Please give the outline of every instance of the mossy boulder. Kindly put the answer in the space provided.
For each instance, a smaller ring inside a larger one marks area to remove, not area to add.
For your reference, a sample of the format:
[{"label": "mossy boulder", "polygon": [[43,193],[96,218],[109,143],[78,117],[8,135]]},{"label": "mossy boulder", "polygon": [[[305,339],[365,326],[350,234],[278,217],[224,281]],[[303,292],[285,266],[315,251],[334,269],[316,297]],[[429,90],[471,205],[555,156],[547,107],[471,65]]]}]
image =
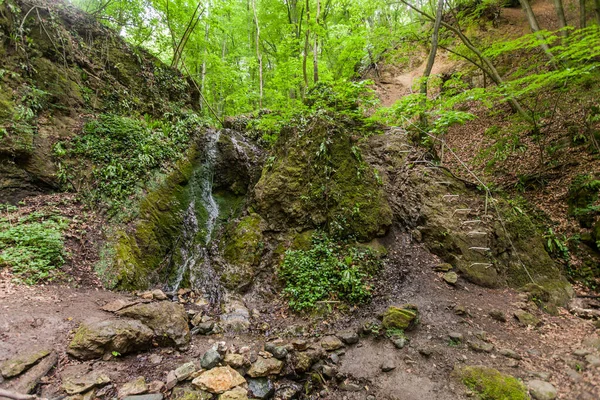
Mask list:
[{"label": "mossy boulder", "polygon": [[419,313],[416,305],[406,304],[400,307],[390,306],[383,315],[382,327],[386,329],[409,330],[413,329],[419,323]]},{"label": "mossy boulder", "polygon": [[594,223],[595,216],[600,213],[600,176],[596,176],[591,174],[584,174],[574,178],[569,188],[567,196],[568,214],[578,220],[582,227],[587,228],[591,228]]},{"label": "mossy boulder", "polygon": [[453,375],[457,378],[471,390],[475,392],[483,400],[529,400],[528,392],[524,384],[514,377],[509,375],[502,374],[496,369],[479,366],[466,366],[461,368],[455,368]]},{"label": "mossy boulder", "polygon": [[108,320],[92,323],[85,323],[81,324],[72,340],[68,346],[67,353],[76,358],[84,360],[99,358],[105,355],[114,352],[124,355],[136,351],[144,350],[151,347],[154,334],[151,329],[139,321],[135,320],[120,319],[118,320]]},{"label": "mossy boulder", "polygon": [[321,117],[314,117],[306,129],[284,129],[279,138],[256,186],[254,192],[258,211],[266,221],[271,230],[280,231],[296,228],[303,230],[326,226],[330,233],[354,236],[361,241],[368,241],[375,237],[386,233],[392,222],[392,213],[376,171],[363,160],[361,146],[351,127],[342,123],[334,124]]}]

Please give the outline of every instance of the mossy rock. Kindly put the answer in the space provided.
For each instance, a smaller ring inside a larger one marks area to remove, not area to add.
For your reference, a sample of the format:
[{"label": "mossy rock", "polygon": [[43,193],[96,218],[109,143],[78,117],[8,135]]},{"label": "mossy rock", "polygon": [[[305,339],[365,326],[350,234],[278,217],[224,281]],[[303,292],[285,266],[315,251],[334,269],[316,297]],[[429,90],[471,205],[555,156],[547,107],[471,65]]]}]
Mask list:
[{"label": "mossy rock", "polygon": [[401,307],[391,306],[387,309],[383,316],[382,326],[386,329],[409,330],[413,329],[419,323],[419,315],[417,307],[410,304],[406,304]]},{"label": "mossy rock", "polygon": [[266,221],[271,230],[285,231],[291,228],[302,230],[326,227],[332,233],[349,236],[354,236],[361,241],[368,241],[375,237],[385,235],[392,222],[392,213],[383,189],[373,167],[363,161],[359,144],[354,141],[352,128],[344,126],[342,122],[335,128],[328,126],[326,121],[316,118],[310,128],[301,132],[291,129],[282,132],[274,148],[272,161],[263,169],[261,177],[255,187],[257,210]]},{"label": "mossy rock", "polygon": [[496,369],[479,366],[466,366],[461,368],[455,368],[453,375],[462,381],[468,388],[476,393],[481,400],[529,400],[528,392],[524,384],[514,377],[509,375],[502,374]]},{"label": "mossy rock", "polygon": [[588,174],[584,175],[580,175],[573,179],[567,195],[568,215],[575,217],[584,228],[591,228],[594,222],[595,216],[599,211],[593,211],[593,205],[598,206],[598,202],[600,194],[600,177]]}]

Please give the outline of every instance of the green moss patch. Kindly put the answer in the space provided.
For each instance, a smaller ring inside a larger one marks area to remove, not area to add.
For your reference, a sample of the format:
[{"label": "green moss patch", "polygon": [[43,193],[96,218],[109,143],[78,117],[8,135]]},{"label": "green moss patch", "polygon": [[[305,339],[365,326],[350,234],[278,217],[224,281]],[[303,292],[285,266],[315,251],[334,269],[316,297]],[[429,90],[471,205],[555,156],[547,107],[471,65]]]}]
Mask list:
[{"label": "green moss patch", "polygon": [[528,400],[529,398],[527,390],[523,383],[517,379],[509,375],[502,374],[496,369],[477,366],[468,366],[454,370],[453,374],[461,380],[470,390],[474,391],[481,400]]}]

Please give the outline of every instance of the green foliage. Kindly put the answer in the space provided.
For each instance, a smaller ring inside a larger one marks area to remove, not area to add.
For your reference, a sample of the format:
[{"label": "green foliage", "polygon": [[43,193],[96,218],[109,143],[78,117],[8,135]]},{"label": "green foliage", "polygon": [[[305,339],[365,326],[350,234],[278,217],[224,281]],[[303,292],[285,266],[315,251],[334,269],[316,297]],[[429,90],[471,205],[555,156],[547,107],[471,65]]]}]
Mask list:
[{"label": "green foliage", "polygon": [[[198,133],[201,122],[194,113],[166,114],[162,120],[154,120],[148,117],[142,120],[110,114],[104,114],[86,124],[83,129],[83,135],[76,137],[71,143],[57,143],[54,148],[54,154],[60,159],[65,156],[70,158],[83,157],[92,163],[93,189],[89,195],[91,200],[102,202],[110,207],[117,206],[130,197],[141,187],[140,182],[146,182],[153,172],[166,172],[184,153],[190,142],[191,137]],[[67,181],[68,175],[62,163],[59,172]]]},{"label": "green foliage", "polygon": [[569,261],[570,257],[569,250],[566,237],[562,234],[562,238],[558,237],[550,227],[542,237],[546,240],[545,247],[549,254],[557,256],[561,258],[566,261]]},{"label": "green foliage", "polygon": [[2,206],[6,212],[5,216],[0,217],[0,266],[10,267],[17,280],[29,284],[34,284],[42,280],[51,279],[52,271],[64,264],[65,251],[62,233],[68,224],[67,220],[54,213],[33,212],[25,216],[11,217],[11,213],[17,209],[9,206]]},{"label": "green foliage", "polygon": [[313,235],[312,247],[308,250],[287,250],[284,260],[279,269],[279,276],[285,283],[284,293],[289,299],[290,307],[297,311],[313,309],[321,301],[342,301],[352,304],[364,303],[370,299],[372,290],[368,280],[381,268],[381,261],[368,249],[356,247],[346,242],[338,242],[334,241],[324,233],[318,232]]}]

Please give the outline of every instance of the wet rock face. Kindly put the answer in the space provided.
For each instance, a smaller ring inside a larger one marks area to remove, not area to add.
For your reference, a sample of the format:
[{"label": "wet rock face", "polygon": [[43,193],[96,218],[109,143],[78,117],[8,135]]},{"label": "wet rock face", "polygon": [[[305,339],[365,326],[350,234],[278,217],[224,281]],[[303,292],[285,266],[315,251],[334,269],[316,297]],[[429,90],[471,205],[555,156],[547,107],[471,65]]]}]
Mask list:
[{"label": "wet rock face", "polygon": [[258,180],[262,166],[263,154],[263,150],[250,140],[238,132],[228,129],[224,129],[221,134],[218,144],[218,150],[219,152],[215,168],[219,173],[214,176],[214,188],[217,190],[226,190],[237,195],[245,195],[249,187],[254,184]]},{"label": "wet rock face", "polygon": [[120,320],[110,320],[87,324],[82,324],[77,331],[66,352],[76,358],[85,360],[99,358],[112,352],[116,352],[123,355],[129,353],[146,349],[150,347],[154,336],[154,332],[140,321],[134,320],[118,319]]},{"label": "wet rock face", "polygon": [[188,325],[188,317],[183,306],[175,303],[164,301],[151,303],[137,304],[115,312],[117,315],[139,320],[152,329],[158,341],[165,342],[164,345],[173,345],[180,347],[186,346],[190,340],[190,331]]}]

